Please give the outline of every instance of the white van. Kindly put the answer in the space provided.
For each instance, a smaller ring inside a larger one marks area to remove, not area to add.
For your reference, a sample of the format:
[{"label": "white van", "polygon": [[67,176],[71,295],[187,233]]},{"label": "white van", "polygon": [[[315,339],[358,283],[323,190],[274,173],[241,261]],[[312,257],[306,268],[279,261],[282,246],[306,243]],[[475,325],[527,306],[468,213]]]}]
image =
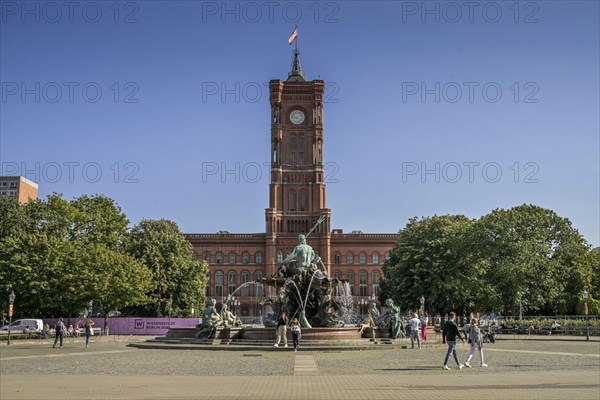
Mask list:
[{"label": "white van", "polygon": [[31,332],[35,332],[43,330],[43,321],[40,319],[21,319],[13,322],[9,325],[4,326],[0,329],[3,331],[8,331],[10,327],[10,331],[23,331],[27,328]]}]

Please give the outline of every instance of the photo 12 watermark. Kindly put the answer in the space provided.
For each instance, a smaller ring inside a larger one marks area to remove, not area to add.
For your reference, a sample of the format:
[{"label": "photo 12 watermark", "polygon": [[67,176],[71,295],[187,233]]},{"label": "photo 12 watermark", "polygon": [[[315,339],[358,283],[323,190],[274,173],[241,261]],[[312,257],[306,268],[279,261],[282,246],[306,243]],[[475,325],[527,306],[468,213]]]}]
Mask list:
[{"label": "photo 12 watermark", "polygon": [[457,161],[443,162],[418,162],[410,161],[401,163],[401,175],[402,183],[416,182],[425,183],[472,183],[483,182],[493,184],[503,181],[507,182],[528,184],[539,183],[537,175],[539,171],[539,165],[535,162],[530,161],[524,162],[514,162],[511,164],[503,164],[493,161],[483,162],[475,161],[455,162]]},{"label": "photo 12 watermark", "polygon": [[76,161],[65,161],[61,162],[53,161],[48,162],[4,162],[0,163],[0,175],[5,176],[22,176],[35,182],[58,183],[66,182],[70,183],[83,182],[95,184],[102,181],[107,182],[129,184],[135,184],[140,182],[137,176],[140,169],[136,162],[129,161],[123,162],[101,163],[93,161],[82,162]]},{"label": "photo 12 watermark", "polygon": [[[272,164],[269,162],[258,162],[254,161],[244,162],[226,162],[206,161],[201,163],[201,175],[202,183],[216,182],[224,184],[231,183],[239,184],[240,183],[258,183],[265,179],[271,184],[271,178]],[[339,165],[334,162],[327,162],[313,171],[316,177],[316,181],[311,183],[340,183],[337,175],[339,171]],[[300,170],[295,173],[285,175],[281,183],[310,183],[312,178],[303,171]],[[275,170],[281,170],[280,166],[275,168]],[[318,182],[319,178],[320,176],[323,182]]]},{"label": "photo 12 watermark", "polygon": [[[232,82],[218,81],[206,81],[201,83],[201,89],[202,103],[218,102],[223,103],[233,102],[234,103],[256,103],[264,99],[268,100],[269,92],[269,82],[242,82],[236,81]],[[340,90],[337,82],[327,82],[325,85],[325,93],[322,99],[324,103],[332,104],[339,103],[338,95]]]},{"label": "photo 12 watermark", "polygon": [[506,101],[517,103],[535,104],[540,102],[538,96],[540,89],[539,85],[535,82],[514,82],[507,84],[492,81],[484,82],[473,81],[457,82],[412,82],[402,82],[401,86],[402,102],[407,103],[411,102],[430,103],[474,103],[478,102],[495,103]]},{"label": "photo 12 watermark", "polygon": [[530,24],[539,23],[539,17],[540,7],[538,2],[525,1],[414,1],[403,1],[401,7],[401,23],[417,22],[424,23],[447,23],[451,24],[462,23],[482,23],[495,24],[505,20],[515,23]]},{"label": "photo 12 watermark", "polygon": [[60,82],[54,81],[50,82],[8,81],[2,81],[0,88],[0,97],[2,103],[74,103],[82,102],[89,103],[97,103],[101,101],[119,103],[131,104],[140,102],[139,95],[140,88],[136,82],[113,82],[106,84],[90,81],[86,82],[70,81]]},{"label": "photo 12 watermark", "polygon": [[1,23],[44,23],[49,24],[66,23],[70,24],[79,23],[97,24],[103,21],[109,21],[115,24],[133,24],[139,22],[140,10],[139,3],[134,1],[7,1],[1,0],[0,5]]},{"label": "photo 12 watermark", "polygon": [[224,23],[274,23],[278,22],[295,23],[305,22],[329,24],[339,23],[339,15],[340,7],[338,2],[328,1],[290,1],[286,2],[270,1],[202,1],[201,23],[215,22]]}]

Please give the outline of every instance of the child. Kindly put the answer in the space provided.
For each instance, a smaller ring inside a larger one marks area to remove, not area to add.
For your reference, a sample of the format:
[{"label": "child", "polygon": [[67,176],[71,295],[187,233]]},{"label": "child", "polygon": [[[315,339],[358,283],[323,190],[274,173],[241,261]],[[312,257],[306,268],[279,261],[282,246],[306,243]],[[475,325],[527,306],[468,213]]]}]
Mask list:
[{"label": "child", "polygon": [[294,350],[296,353],[299,346],[299,342],[301,335],[301,329],[298,318],[295,318],[292,320],[291,329],[293,341]]}]

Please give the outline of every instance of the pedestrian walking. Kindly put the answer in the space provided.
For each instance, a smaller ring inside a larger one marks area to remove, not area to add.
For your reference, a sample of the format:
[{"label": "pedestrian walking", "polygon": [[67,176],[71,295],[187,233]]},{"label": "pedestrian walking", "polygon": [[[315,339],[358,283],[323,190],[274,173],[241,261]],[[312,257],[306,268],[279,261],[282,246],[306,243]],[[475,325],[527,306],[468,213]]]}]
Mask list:
[{"label": "pedestrian walking", "polygon": [[423,342],[427,341],[427,328],[429,321],[428,313],[426,312],[424,312],[421,322],[422,330],[422,340]]},{"label": "pedestrian walking", "polygon": [[450,370],[448,363],[451,354],[452,354],[460,370],[465,366],[460,363],[457,350],[456,349],[456,344],[457,336],[464,344],[464,340],[461,336],[458,327],[455,322],[456,316],[455,312],[451,312],[449,315],[449,320],[445,322],[442,333],[443,339],[443,343],[448,343],[448,349],[444,361],[443,369]]},{"label": "pedestrian walking", "polygon": [[65,325],[62,318],[59,318],[59,321],[56,323],[55,328],[55,340],[53,346],[54,349],[56,345],[59,340],[60,340],[60,348],[64,347],[63,346],[63,339],[66,329]]},{"label": "pedestrian walking", "polygon": [[296,352],[299,347],[299,343],[301,336],[301,329],[298,318],[294,318],[292,321],[291,326],[291,330],[292,334],[294,351]]},{"label": "pedestrian walking", "polygon": [[88,318],[85,323],[84,325],[85,331],[85,338],[86,348],[89,348],[90,340],[90,336],[93,335],[93,329],[94,321],[90,318]]},{"label": "pedestrian walking", "polygon": [[411,348],[414,348],[414,342],[416,339],[418,346],[418,348],[421,349],[421,340],[420,333],[421,335],[420,325],[421,323],[416,313],[412,312],[411,315],[411,319],[409,320],[410,330]]},{"label": "pedestrian walking", "polygon": [[284,347],[288,347],[287,340],[287,328],[288,318],[285,313],[286,312],[282,312],[279,318],[277,326],[277,331],[276,342],[274,346],[275,347],[279,347],[279,343],[283,338],[284,346]]},{"label": "pedestrian walking", "polygon": [[478,326],[478,321],[476,318],[472,318],[468,336],[470,344],[470,350],[467,357],[464,365],[469,368],[472,368],[469,362],[473,356],[476,348],[478,349],[480,358],[480,367],[487,367],[488,365],[484,363],[483,344],[483,337],[480,330]]}]

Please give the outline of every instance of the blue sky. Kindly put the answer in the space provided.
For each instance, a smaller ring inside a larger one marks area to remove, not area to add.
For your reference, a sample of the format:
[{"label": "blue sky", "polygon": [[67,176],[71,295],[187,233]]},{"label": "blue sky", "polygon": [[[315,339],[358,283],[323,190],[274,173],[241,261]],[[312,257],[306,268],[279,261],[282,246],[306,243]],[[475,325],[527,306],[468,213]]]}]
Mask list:
[{"label": "blue sky", "polygon": [[302,66],[308,79],[325,79],[328,92],[325,107],[325,143],[327,204],[332,210],[332,227],[374,233],[399,231],[411,217],[461,213],[474,219],[495,209],[530,203],[549,208],[569,219],[593,246],[600,245],[599,102],[599,1],[475,2],[471,9],[463,2],[324,1],[268,2],[134,1],[26,2],[1,0],[0,36],[1,111],[0,126],[0,174],[21,174],[39,183],[42,198],[55,191],[71,198],[84,194],[104,194],[116,200],[133,224],[144,218],[167,218],[176,221],[184,232],[264,232],[264,210],[268,205],[269,113],[267,81],[287,78],[293,49],[286,41],[297,23]]}]

